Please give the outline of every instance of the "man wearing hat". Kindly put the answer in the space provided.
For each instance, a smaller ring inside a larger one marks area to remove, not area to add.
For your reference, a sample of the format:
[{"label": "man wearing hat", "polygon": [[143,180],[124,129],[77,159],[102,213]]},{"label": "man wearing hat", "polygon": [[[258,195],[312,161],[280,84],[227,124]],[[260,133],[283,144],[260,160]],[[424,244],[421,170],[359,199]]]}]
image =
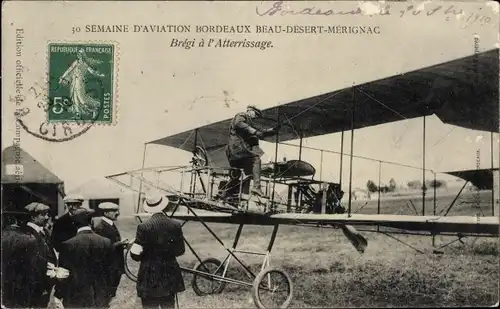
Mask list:
[{"label": "man wearing hat", "polygon": [[93,210],[87,209],[82,207],[75,210],[72,215],[77,231],[75,236],[64,242],[60,245],[59,265],[69,271],[69,275],[67,279],[57,283],[54,295],[56,304],[60,305],[61,303],[68,308],[76,307],[81,308],[107,308],[109,303],[108,293],[110,277],[109,273],[113,263],[113,246],[110,240],[93,232],[90,226],[91,217]]},{"label": "man wearing hat", "polygon": [[28,308],[33,307],[31,299],[33,299],[31,286],[33,275],[38,272],[35,268],[37,264],[30,261],[37,255],[32,255],[27,253],[36,247],[36,242],[31,235],[26,234],[19,228],[14,228],[8,227],[2,230],[1,248],[2,263],[1,267],[2,271],[1,298],[2,305],[8,308]]},{"label": "man wearing hat", "polygon": [[15,307],[46,308],[48,305],[52,288],[54,284],[54,276],[48,276],[48,270],[54,267],[57,263],[57,257],[44,231],[44,227],[49,218],[50,207],[41,203],[33,202],[24,207],[25,214],[29,217],[27,224],[19,228],[3,234],[2,245],[2,302],[7,307]]},{"label": "man wearing hat", "polygon": [[104,202],[99,204],[98,208],[102,210],[103,214],[102,220],[94,226],[94,231],[98,234],[111,240],[114,248],[114,261],[113,266],[110,272],[110,285],[109,296],[110,300],[116,296],[116,291],[120,281],[121,277],[124,272],[124,247],[128,244],[128,240],[121,240],[121,236],[119,231],[114,223],[120,214],[118,205],[111,202]]},{"label": "man wearing hat", "polygon": [[[272,135],[276,133],[276,129],[272,129],[260,130],[254,127],[252,120],[262,116],[262,112],[254,106],[248,106],[246,112],[236,114],[232,121],[230,126],[229,139],[226,149],[226,155],[231,167],[241,169],[248,175],[252,174],[253,180],[252,194],[253,193],[259,196],[265,196],[261,189],[260,181],[261,163],[261,157],[264,153],[259,146],[259,139]],[[244,183],[244,192],[248,194],[248,183]]]},{"label": "man wearing hat", "polygon": [[76,195],[67,195],[64,199],[64,201],[67,211],[64,215],[56,219],[52,228],[52,233],[51,237],[54,248],[59,252],[61,243],[67,240],[76,235],[77,230],[76,225],[72,217],[74,213],[77,209],[81,208],[84,200],[82,196]]},{"label": "man wearing hat", "polygon": [[181,224],[167,216],[164,211],[169,202],[168,198],[164,195],[159,194],[146,199],[144,205],[144,210],[152,215],[148,221],[142,223],[137,227],[136,238],[134,243],[131,248],[131,256],[135,261],[140,261],[140,265],[136,287],[138,296],[141,298],[143,308],[175,308],[176,294],[185,290],[185,286],[180,267],[176,259],[177,257],[182,255],[185,251],[184,239]]},{"label": "man wearing hat", "polygon": [[50,218],[49,215],[50,207],[44,204],[36,202],[34,202],[27,205],[24,209],[30,214],[30,218],[25,227],[25,231],[36,239],[37,243],[38,260],[40,264],[41,269],[37,269],[37,277],[34,282],[33,293],[40,297],[34,300],[34,307],[40,308],[43,307],[47,307],[50,299],[50,295],[55,282],[52,278],[47,277],[47,271],[48,265],[55,266],[57,265],[57,258],[55,250],[46,232],[45,228]]}]

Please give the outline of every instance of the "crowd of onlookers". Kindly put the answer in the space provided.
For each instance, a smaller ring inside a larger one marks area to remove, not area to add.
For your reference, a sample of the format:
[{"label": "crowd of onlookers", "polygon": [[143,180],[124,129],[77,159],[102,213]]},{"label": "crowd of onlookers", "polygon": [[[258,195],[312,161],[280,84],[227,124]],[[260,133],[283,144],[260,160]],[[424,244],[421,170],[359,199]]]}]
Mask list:
[{"label": "crowd of onlookers", "polygon": [[176,221],[171,219],[163,212],[169,202],[165,196],[159,195],[145,199],[144,210],[152,214],[151,218],[138,226],[135,241],[123,240],[115,223],[119,215],[119,205],[109,202],[103,202],[98,206],[104,216],[94,224],[92,219],[94,211],[82,206],[84,199],[79,196],[65,196],[66,213],[52,221],[50,215],[51,208],[43,203],[34,202],[27,205],[20,211],[2,213],[2,217],[9,215],[10,222],[2,226],[2,308],[48,308],[52,294],[56,308],[108,308],[116,293],[125,268],[124,249],[130,245],[131,258],[141,263],[138,274],[137,293],[141,300],[143,308],[174,308],[176,303],[176,294],[185,290],[182,274],[176,258],[184,253],[185,249],[181,225]]}]

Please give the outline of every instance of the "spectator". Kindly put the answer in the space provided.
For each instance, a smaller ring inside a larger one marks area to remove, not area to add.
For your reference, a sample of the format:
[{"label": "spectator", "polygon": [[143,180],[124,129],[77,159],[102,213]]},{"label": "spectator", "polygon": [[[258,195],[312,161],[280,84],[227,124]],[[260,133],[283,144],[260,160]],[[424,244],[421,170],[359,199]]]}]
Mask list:
[{"label": "spectator", "polygon": [[75,236],[77,232],[76,225],[72,217],[76,210],[82,207],[83,201],[84,201],[83,197],[76,195],[67,195],[64,199],[65,204],[67,212],[63,215],[55,220],[52,231],[51,237],[54,248],[59,252],[60,250],[60,245],[65,241]]},{"label": "spectator", "polygon": [[34,241],[33,237],[24,233],[19,224],[19,216],[26,216],[26,212],[22,211],[2,211],[2,219],[9,222],[2,226],[1,252],[2,258],[2,272],[1,299],[3,307],[10,308],[27,308],[31,306],[31,292],[30,285],[32,272],[31,271],[27,251],[30,242]]},{"label": "spectator", "polygon": [[95,233],[91,230],[90,225],[91,215],[94,211],[84,208],[79,208],[73,212],[72,218],[77,230],[76,235],[68,240],[62,243],[60,247],[59,265],[70,271],[66,280],[57,283],[54,296],[57,308],[63,307],[94,308],[107,308],[109,301],[107,293],[109,286],[110,277],[109,273],[112,266],[113,252],[113,246],[110,240]]},{"label": "spectator", "polygon": [[114,223],[120,214],[118,205],[110,202],[103,202],[98,206],[103,212],[102,220],[95,225],[94,231],[98,234],[111,240],[114,248],[113,266],[110,272],[110,279],[109,294],[110,300],[116,296],[116,292],[122,276],[124,272],[124,248],[128,243],[128,239],[122,240],[119,231]]},{"label": "spectator", "polygon": [[57,264],[57,258],[56,253],[46,232],[45,227],[49,221],[50,206],[35,202],[26,206],[25,210],[29,213],[30,217],[24,229],[26,233],[32,236],[36,239],[36,248],[32,251],[37,253],[36,260],[38,260],[40,266],[36,268],[37,272],[33,275],[31,291],[33,296],[32,305],[37,308],[47,308],[52,290],[56,279],[47,277],[47,270],[56,266]]},{"label": "spectator", "polygon": [[169,202],[167,197],[159,195],[151,198],[147,198],[144,205],[144,210],[149,213],[153,214],[149,220],[139,225],[137,229],[135,242],[131,248],[131,257],[135,260],[141,262],[138,274],[137,287],[137,294],[141,299],[143,308],[175,308],[176,294],[185,290],[185,287],[180,267],[175,257],[181,256],[185,251],[184,239],[180,223],[170,218],[163,212]]},{"label": "spectator", "polygon": [[43,233],[43,227],[48,219],[48,213],[50,209],[48,206],[40,203],[30,203],[25,208],[24,215],[28,217],[28,222],[24,226],[12,225],[5,228],[2,232],[2,306],[9,308],[40,308],[47,307],[49,300],[55,274],[49,274],[49,270],[53,268],[56,261],[56,257]]}]

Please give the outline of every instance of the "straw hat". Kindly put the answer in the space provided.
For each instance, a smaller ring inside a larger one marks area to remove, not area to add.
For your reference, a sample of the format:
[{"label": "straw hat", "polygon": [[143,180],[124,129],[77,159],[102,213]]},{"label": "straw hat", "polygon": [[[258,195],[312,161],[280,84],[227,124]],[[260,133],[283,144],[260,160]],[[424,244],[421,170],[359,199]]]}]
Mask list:
[{"label": "straw hat", "polygon": [[165,196],[160,194],[156,194],[147,197],[143,205],[144,211],[148,213],[157,213],[162,211],[167,207],[169,203],[169,199]]}]

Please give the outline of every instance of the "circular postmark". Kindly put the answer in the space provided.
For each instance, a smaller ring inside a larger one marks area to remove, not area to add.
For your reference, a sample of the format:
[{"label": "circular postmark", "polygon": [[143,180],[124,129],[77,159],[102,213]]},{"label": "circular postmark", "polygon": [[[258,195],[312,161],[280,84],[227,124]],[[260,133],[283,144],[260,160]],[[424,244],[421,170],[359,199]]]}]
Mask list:
[{"label": "circular postmark", "polygon": [[[49,142],[63,142],[72,140],[88,132],[94,125],[103,111],[103,103],[105,96],[104,86],[101,80],[97,77],[90,77],[85,79],[82,85],[64,85],[61,80],[53,76],[50,76],[48,82],[42,83],[34,83],[28,90],[26,95],[17,95],[15,99],[17,107],[15,114],[17,125],[24,129],[30,135]],[[48,93],[51,86],[55,87],[55,90],[65,86],[71,88],[68,95],[63,95],[56,97],[50,97]],[[91,108],[82,109],[78,104],[77,100],[98,102]],[[56,115],[65,114],[64,119],[56,120],[50,120],[49,113]]]}]

